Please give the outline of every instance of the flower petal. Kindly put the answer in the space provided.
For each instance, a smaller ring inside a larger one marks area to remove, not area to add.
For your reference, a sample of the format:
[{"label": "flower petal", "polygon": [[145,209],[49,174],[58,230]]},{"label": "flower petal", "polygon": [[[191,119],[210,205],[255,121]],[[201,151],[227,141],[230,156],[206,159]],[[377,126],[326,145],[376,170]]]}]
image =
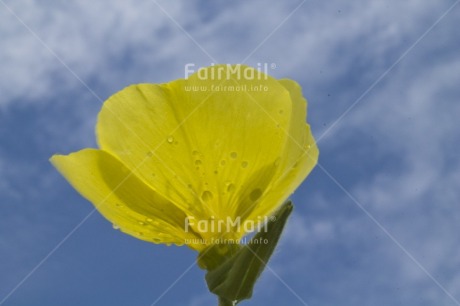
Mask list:
[{"label": "flower petal", "polygon": [[[185,80],[178,80],[164,85],[143,84],[131,86],[114,95],[106,101],[99,116],[97,131],[100,147],[114,155],[137,174],[149,186],[189,214],[203,218],[211,216],[222,218],[236,215],[240,202],[240,195],[246,193],[248,197],[254,190],[262,190],[272,182],[274,172],[272,166],[285,148],[286,135],[283,131],[290,128],[292,105],[289,93],[278,81],[249,67],[241,66],[254,76],[240,75],[226,66],[211,66]],[[225,77],[216,76],[220,70]]]},{"label": "flower petal", "polygon": [[307,133],[310,133],[305,129],[305,125],[307,114],[307,100],[303,97],[300,85],[296,82],[288,79],[283,79],[278,81],[289,91],[293,109],[289,129],[285,131],[288,133],[286,143],[280,164],[280,171],[285,171],[286,167],[291,168],[298,160],[303,153],[305,148],[307,137]]},{"label": "flower petal", "polygon": [[309,125],[305,123],[307,112],[307,102],[302,94],[301,88],[295,81],[284,79],[279,81],[289,92],[292,100],[293,110],[289,129],[285,131],[288,135],[282,157],[279,163],[280,165],[275,175],[276,180],[272,182],[266,193],[260,197],[260,200],[256,204],[254,210],[252,210],[249,220],[257,220],[260,216],[271,215],[289,196],[302,182],[311,171],[317,163],[319,152],[312,134]]},{"label": "flower petal", "polygon": [[[184,244],[188,238],[191,243],[193,238],[200,238],[193,232],[184,232],[184,226],[185,214],[166,199],[159,195],[146,185],[133,173],[109,153],[94,149],[85,149],[67,156],[55,155],[50,159],[52,163],[71,184],[71,185],[87,199],[94,204],[98,211],[122,231],[137,238],[156,243],[174,243],[180,245]],[[192,243],[188,246],[194,249],[201,250],[201,245]]]}]

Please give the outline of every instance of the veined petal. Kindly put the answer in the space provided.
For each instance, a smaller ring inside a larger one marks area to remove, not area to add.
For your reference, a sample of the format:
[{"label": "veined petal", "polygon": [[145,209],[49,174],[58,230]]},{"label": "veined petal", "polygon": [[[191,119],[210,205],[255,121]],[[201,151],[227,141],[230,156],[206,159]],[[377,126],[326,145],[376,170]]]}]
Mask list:
[{"label": "veined petal", "polygon": [[302,94],[301,87],[294,81],[287,79],[283,79],[278,81],[289,91],[292,102],[292,114],[289,128],[285,131],[287,134],[286,143],[275,176],[276,178],[267,189],[267,192],[263,194],[254,209],[251,213],[249,220],[256,220],[261,216],[269,215],[275,211],[303,181],[317,163],[319,152],[312,134],[309,125],[305,123],[307,112],[307,102]]},{"label": "veined petal", "polygon": [[51,158],[51,162],[79,193],[95,205],[98,211],[122,231],[140,239],[156,243],[172,243],[181,245],[188,241],[188,246],[197,250],[201,250],[203,245],[194,243],[194,238],[201,238],[192,231],[185,232],[184,227],[186,215],[166,199],[152,190],[124,165],[110,154],[101,150],[91,149],[85,149],[67,156],[55,155]]},{"label": "veined petal", "polygon": [[293,110],[289,128],[285,131],[287,134],[286,142],[280,163],[280,171],[284,172],[286,168],[291,168],[298,160],[300,156],[304,153],[309,131],[305,129],[305,125],[307,114],[307,100],[303,97],[300,85],[295,81],[287,79],[283,79],[278,81],[289,91],[292,103]]},{"label": "veined petal", "polygon": [[[290,129],[292,105],[288,90],[274,79],[246,66],[240,66],[254,74],[252,78],[229,71],[228,66],[211,66],[185,80],[178,80],[164,85],[143,84],[131,86],[114,95],[106,101],[99,116],[97,131],[100,147],[114,155],[153,189],[188,214],[204,219],[214,215],[218,220],[237,216],[243,204],[242,197],[249,200],[257,198],[274,179],[275,169],[273,165],[279,160],[286,144],[286,130]],[[216,76],[220,70],[225,77]]]}]

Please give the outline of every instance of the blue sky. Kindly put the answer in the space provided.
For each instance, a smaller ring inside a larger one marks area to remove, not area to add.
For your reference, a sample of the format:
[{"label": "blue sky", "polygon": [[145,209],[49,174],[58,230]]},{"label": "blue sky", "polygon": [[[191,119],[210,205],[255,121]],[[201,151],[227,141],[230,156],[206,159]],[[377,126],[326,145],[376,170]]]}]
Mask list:
[{"label": "blue sky", "polygon": [[53,153],[67,153],[95,145],[94,124],[103,100],[126,85],[143,82],[160,83],[183,77],[186,63],[195,63],[198,67],[214,63],[276,63],[271,75],[299,81],[309,102],[309,119],[321,153],[318,166],[292,197],[296,208],[281,243],[255,290],[254,297],[243,305],[460,305],[460,201],[460,170],[458,120],[460,113],[459,1],[448,0],[370,1],[215,1],[212,5],[205,1],[132,0],[128,1],[14,1],[0,0],[0,305],[111,305],[115,306],[168,305],[215,305],[214,297],[207,291],[202,270],[193,265],[196,254],[187,248],[159,246],[140,241],[115,231],[49,164],[48,159]]}]

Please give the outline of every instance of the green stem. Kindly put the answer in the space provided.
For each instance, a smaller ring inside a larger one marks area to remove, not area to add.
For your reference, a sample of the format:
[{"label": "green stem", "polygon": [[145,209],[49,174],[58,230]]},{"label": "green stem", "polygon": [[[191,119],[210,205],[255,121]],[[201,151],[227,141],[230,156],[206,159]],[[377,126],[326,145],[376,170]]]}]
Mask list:
[{"label": "green stem", "polygon": [[219,304],[217,305],[222,306],[234,306],[234,303],[231,301],[221,297],[220,296],[218,300],[219,302]]}]

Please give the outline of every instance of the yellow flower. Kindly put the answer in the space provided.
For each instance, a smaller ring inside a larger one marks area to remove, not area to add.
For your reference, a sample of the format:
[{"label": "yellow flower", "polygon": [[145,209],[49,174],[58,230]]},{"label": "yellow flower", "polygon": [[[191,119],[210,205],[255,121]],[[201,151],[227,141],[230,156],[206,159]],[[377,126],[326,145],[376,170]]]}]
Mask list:
[{"label": "yellow flower", "polygon": [[100,213],[122,231],[137,238],[156,243],[186,245],[200,252],[218,239],[239,239],[245,235],[250,227],[244,225],[262,222],[276,210],[305,178],[317,162],[318,150],[306,120],[306,102],[297,83],[288,79],[277,80],[252,68],[241,65],[217,65],[201,69],[187,79],[180,79],[164,84],[139,84],[130,86],[113,95],[105,102],[99,115],[96,130],[99,149],[86,149],[67,155],[53,155],[51,162],[79,193],[92,202]]}]

